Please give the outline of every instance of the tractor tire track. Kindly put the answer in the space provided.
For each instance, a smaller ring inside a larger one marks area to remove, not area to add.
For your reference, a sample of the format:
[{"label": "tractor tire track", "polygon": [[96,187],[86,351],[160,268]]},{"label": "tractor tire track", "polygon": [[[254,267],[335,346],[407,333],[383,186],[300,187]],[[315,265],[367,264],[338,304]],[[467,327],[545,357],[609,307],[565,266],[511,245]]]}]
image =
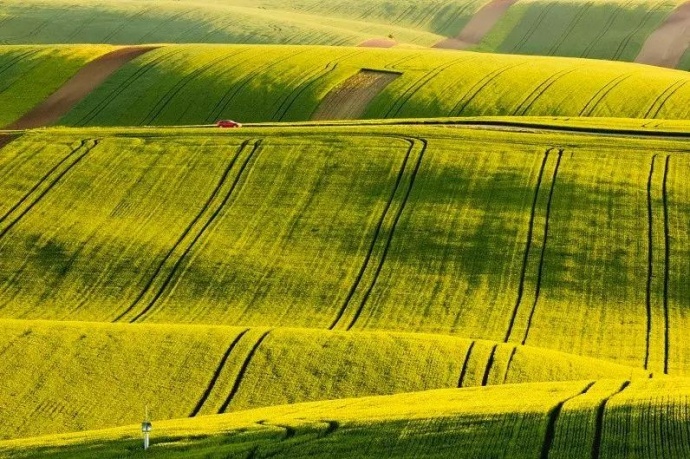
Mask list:
[{"label": "tractor tire track", "polygon": [[112,38],[117,34],[123,30],[132,21],[155,9],[155,6],[150,6],[152,7],[144,8],[141,10],[136,12],[121,22],[121,24],[117,26],[108,34],[102,39],[101,43],[109,43]]},{"label": "tractor tire track", "polygon": [[242,381],[252,359],[265,339],[268,337],[272,330],[269,330],[262,334],[251,349],[244,361],[236,378],[232,388],[226,399],[216,414],[223,414],[227,409],[233,400],[239,390]]},{"label": "tractor tire track", "polygon": [[170,103],[180,91],[186,87],[190,82],[218,64],[234,57],[247,51],[248,50],[239,50],[241,51],[231,53],[217,58],[190,73],[176,82],[175,85],[166,92],[143,119],[137,125],[150,125]]},{"label": "tractor tire track", "polygon": [[653,205],[652,186],[656,160],[658,156],[656,153],[652,158],[647,185],[647,202],[648,224],[648,249],[647,272],[646,293],[645,297],[646,307],[646,317],[647,323],[646,332],[645,355],[644,368],[646,371],[649,367],[652,326],[652,294],[653,272],[653,257],[654,253],[653,248]]},{"label": "tractor tire track", "polygon": [[545,226],[537,273],[535,292],[535,296],[529,316],[522,344],[525,345],[528,338],[529,333],[540,296],[541,287],[543,275],[543,269],[548,237],[550,222],[550,216],[554,192],[557,180],[557,177],[564,150],[559,148],[558,156],[554,170],[546,208],[545,219]]},{"label": "tractor tire track", "polygon": [[[148,314],[165,292],[172,281],[183,262],[193,250],[200,239],[215,220],[234,194],[238,184],[249,164],[258,152],[262,141],[256,141],[242,163],[234,179],[231,183],[227,180],[243,152],[247,150],[250,142],[245,141],[226,168],[220,180],[200,211],[195,217],[163,259],[143,290],[130,306],[113,321],[116,322],[121,320],[139,304],[143,301],[146,296],[154,289],[154,283],[159,280],[166,264],[170,261],[177,250],[181,249],[182,253],[177,259],[164,279],[144,308],[129,321],[135,323]],[[228,189],[219,203],[213,208],[222,190],[228,184]],[[194,233],[194,227],[202,222],[207,213],[210,213],[200,228]],[[183,248],[186,239],[192,239]]]},{"label": "tractor tire track", "polygon": [[624,81],[633,76],[633,73],[619,75],[619,76],[610,81],[596,92],[592,98],[588,101],[580,112],[578,116],[591,116],[592,113],[603,99],[615,88]]},{"label": "tractor tire track", "polygon": [[457,388],[462,388],[464,380],[466,376],[468,369],[469,363],[473,349],[475,345],[475,341],[472,341],[465,355],[465,356],[459,377],[457,384]]},{"label": "tractor tire track", "polygon": [[394,102],[394,103],[388,110],[384,116],[384,118],[397,117],[402,109],[417,92],[432,80],[446,70],[454,65],[476,59],[476,57],[464,57],[455,59],[448,63],[443,65],[424,75],[412,85],[405,90]]},{"label": "tractor tire track", "polygon": [[389,211],[392,206],[395,196],[402,180],[414,146],[411,142],[407,150],[405,157],[398,172],[393,188],[376,227],[368,250],[363,263],[338,313],[328,329],[332,330],[338,325],[356,292],[373,255],[373,253],[382,230],[384,222]]},{"label": "tractor tire track", "polygon": [[551,3],[544,7],[541,11],[539,15],[535,21],[525,34],[512,48],[509,53],[513,54],[517,54],[520,49],[526,44],[536,31],[550,11],[557,3]]},{"label": "tractor tire track", "polygon": [[488,359],[484,374],[482,380],[482,386],[487,386],[489,381],[490,374],[495,360],[495,354],[498,347],[497,344],[493,346]]},{"label": "tractor tire track", "polygon": [[506,72],[512,69],[525,64],[527,62],[523,61],[516,64],[511,64],[494,70],[483,77],[469,89],[457,104],[453,108],[449,114],[449,116],[461,116],[466,108],[483,89],[489,84]]},{"label": "tractor tire track", "polygon": [[513,360],[517,351],[517,346],[513,347],[513,348],[511,352],[507,363],[506,368],[502,382],[502,384],[506,384],[510,373],[510,369],[513,362]]},{"label": "tractor tire track", "polygon": [[668,374],[669,366],[670,329],[669,324],[669,284],[670,278],[669,274],[670,258],[670,233],[669,222],[668,199],[668,190],[667,186],[670,161],[671,156],[668,155],[665,162],[662,188],[664,229],[664,273],[663,294],[664,326],[664,374]]},{"label": "tractor tire track", "polygon": [[526,245],[524,253],[516,301],[504,340],[506,343],[510,340],[511,336],[523,298],[528,262],[531,249],[535,223],[536,212],[540,190],[548,158],[554,148],[550,148],[545,151],[539,171],[533,199],[526,240]]},{"label": "tractor tire track", "polygon": [[257,68],[251,72],[237,85],[229,89],[217,103],[211,111],[211,115],[205,121],[209,122],[222,116],[222,115],[233,100],[246,86],[256,79],[257,75],[270,74],[269,70],[288,60],[292,59],[308,51],[305,49],[272,61]]},{"label": "tractor tire track", "polygon": [[635,29],[632,30],[619,45],[614,55],[610,60],[619,60],[620,56],[625,50],[632,39],[644,26],[649,19],[659,10],[664,6],[664,3],[659,3],[656,7],[650,10],[645,14],[640,22]]},{"label": "tractor tire track", "polygon": [[558,40],[551,48],[547,54],[551,56],[555,55],[559,49],[571,33],[587,12],[594,4],[594,3],[590,1],[582,6],[576,15],[572,18],[565,31]]},{"label": "tractor tire track", "polygon": [[[421,147],[413,169],[410,174],[409,183],[398,207],[396,211],[385,241],[381,256],[376,267],[371,280],[363,295],[358,307],[355,311],[354,315],[346,329],[351,330],[354,326],[360,317],[372,291],[377,282],[379,276],[387,257],[398,223],[405,208],[413,187],[428,145],[426,139],[416,138],[405,138],[406,141],[410,143],[410,147],[406,156],[402,170],[404,175],[408,161],[413,151],[417,146],[417,142],[421,143]],[[380,221],[381,226],[392,205],[392,200],[387,203],[386,208]],[[333,324],[330,329],[333,329],[347,308],[350,301],[349,300],[344,304],[338,319]],[[360,272],[363,276],[368,267],[371,256],[369,253]],[[399,174],[392,196],[393,200],[398,189],[403,177]],[[350,292],[354,292],[358,289],[362,277],[358,275],[358,278]],[[371,247],[375,246],[379,236],[381,228],[377,226],[377,231],[373,240]],[[369,248],[372,252],[374,248]],[[353,297],[348,295],[350,299]]]},{"label": "tractor tire track", "polygon": [[150,29],[147,33],[140,37],[137,41],[141,43],[147,43],[150,37],[154,34],[160,30],[165,26],[175,21],[184,16],[196,11],[194,8],[189,10],[177,13],[167,18],[162,21],[156,26]]},{"label": "tractor tire track", "polygon": [[621,393],[630,385],[630,381],[625,381],[617,392],[604,399],[600,404],[597,409],[595,424],[594,440],[591,453],[591,459],[599,459],[601,454],[601,448],[603,433],[604,418],[606,406],[611,398]]},{"label": "tractor tire track", "polygon": [[172,49],[174,50],[162,53],[153,60],[138,68],[115,88],[100,101],[87,113],[75,123],[78,126],[85,126],[89,123],[108,107],[111,103],[125,91],[137,80],[145,75],[159,65],[169,60],[182,53],[182,49]]},{"label": "tractor tire track", "polygon": [[540,459],[548,459],[549,453],[555,441],[556,424],[561,413],[563,406],[569,401],[588,392],[595,383],[596,382],[590,382],[581,392],[565,399],[560,402],[547,413],[548,419],[546,432],[540,456]]},{"label": "tractor tire track", "polygon": [[622,11],[626,9],[629,5],[634,3],[630,0],[618,7],[613,12],[609,17],[606,23],[594,39],[590,43],[579,57],[583,58],[587,58],[594,48],[606,34],[610,29],[615,21]]},{"label": "tractor tire track", "polygon": [[[646,113],[644,118],[656,118],[665,105],[668,100],[679,90],[685,86],[688,82],[687,80],[683,81],[682,80],[676,82],[672,85],[667,88],[652,104]],[[656,107],[656,110],[653,109]]]},{"label": "tractor tire track", "polygon": [[64,158],[54,166],[16,203],[3,215],[0,218],[0,240],[30,211],[79,163],[84,159],[84,157],[98,145],[99,141],[97,140],[90,141],[82,140],[79,146],[74,149]]},{"label": "tractor tire track", "polygon": [[575,71],[578,69],[574,68],[568,70],[564,70],[552,75],[537,86],[520,104],[513,113],[513,116],[524,116],[544,93],[554,84],[562,78]]},{"label": "tractor tire track", "polygon": [[250,329],[246,329],[235,337],[222,357],[205,391],[195,407],[190,414],[189,417],[193,417],[197,415],[210,395],[218,380],[222,371],[226,364],[228,359],[240,340]]}]

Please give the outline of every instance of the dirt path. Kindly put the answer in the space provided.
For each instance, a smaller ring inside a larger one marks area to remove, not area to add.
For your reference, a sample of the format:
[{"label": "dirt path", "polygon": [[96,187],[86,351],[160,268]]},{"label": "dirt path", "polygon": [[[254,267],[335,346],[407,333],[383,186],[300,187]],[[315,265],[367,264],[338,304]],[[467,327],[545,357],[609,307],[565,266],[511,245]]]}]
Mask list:
[{"label": "dirt path", "polygon": [[363,42],[357,45],[359,47],[364,47],[385,48],[390,48],[395,46],[399,43],[393,40],[385,38],[373,38],[375,39],[370,39]]},{"label": "dirt path", "polygon": [[18,120],[5,127],[5,129],[29,129],[54,124],[79,102],[100,85],[112,74],[127,62],[157,47],[126,47],[106,54],[90,62],[83,67],[69,80],[54,93]]},{"label": "dirt path", "polygon": [[678,6],[661,25],[647,39],[635,60],[635,62],[670,68],[675,68],[679,63],[684,53],[690,44],[690,2],[686,2]]},{"label": "dirt path", "polygon": [[518,0],[493,0],[478,10],[463,29],[456,37],[447,39],[435,44],[433,48],[452,49],[465,49],[479,44],[486,35],[503,16],[510,6],[512,6]]},{"label": "dirt path", "polygon": [[362,70],[330,91],[322,101],[313,116],[311,120],[338,120],[357,119],[361,118],[370,102],[389,84],[401,75],[397,73],[369,70]]}]

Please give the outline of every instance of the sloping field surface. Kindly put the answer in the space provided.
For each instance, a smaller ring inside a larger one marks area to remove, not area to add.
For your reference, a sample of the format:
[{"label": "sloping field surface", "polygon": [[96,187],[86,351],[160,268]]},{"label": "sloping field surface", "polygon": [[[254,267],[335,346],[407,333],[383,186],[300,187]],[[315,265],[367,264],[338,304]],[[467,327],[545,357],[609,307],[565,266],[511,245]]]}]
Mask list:
[{"label": "sloping field surface", "polygon": [[[690,89],[690,76],[683,72],[632,64],[573,59],[495,55],[465,52],[365,49],[361,48],[248,46],[167,46],[150,52],[126,65],[82,102],[59,123],[69,125],[162,125],[207,124],[223,118],[237,119],[245,122],[310,120],[318,114],[320,105],[330,93],[364,69],[401,73],[367,105],[364,118],[403,118],[449,116],[594,116],[673,119],[689,119],[690,109],[686,102]],[[357,104],[359,96],[355,93],[350,104]]]},{"label": "sloping field surface", "polygon": [[[530,457],[588,457],[622,459],[633,457],[685,458],[689,453],[686,426],[690,383],[683,379],[639,381],[610,380],[518,385],[470,389],[448,389],[379,397],[370,397],[274,407],[218,416],[157,422],[152,445],[146,457],[275,457],[305,458],[309,457],[350,458],[355,450],[357,457],[409,457],[460,458],[495,457],[520,459]],[[0,452],[15,457],[119,457],[132,455],[139,448],[138,425],[127,428],[0,442]]]},{"label": "sloping field surface", "polygon": [[341,330],[394,330],[438,333],[531,345],[603,359],[660,373],[685,374],[690,351],[682,335],[686,325],[688,250],[688,188],[685,179],[689,165],[682,141],[640,140],[544,133],[525,134],[442,127],[323,128],[247,129],[231,135],[202,130],[176,135],[143,136],[109,135],[104,131],[30,133],[3,147],[1,170],[4,196],[0,234],[1,317],[8,318],[305,327]]},{"label": "sloping field surface", "polygon": [[[383,37],[393,34],[400,42],[429,46],[445,37],[437,32],[451,30],[454,35],[480,4],[481,0],[436,1],[415,9],[424,3],[417,0],[406,4],[399,2],[392,4],[381,0],[356,6],[353,14],[343,14],[344,10],[353,12],[353,4],[341,2],[330,15],[311,8],[286,10],[285,2],[274,2],[269,6],[243,1],[185,1],[97,0],[7,0],[0,5],[0,42],[8,44],[99,43],[122,44],[177,43],[243,43],[353,45],[374,37]],[[403,14],[410,17],[398,20],[394,18]],[[378,14],[368,15],[367,10],[376,10]],[[415,27],[410,27],[410,23],[423,22]],[[319,6],[315,1],[310,6]]]},{"label": "sloping field surface", "polygon": [[521,0],[512,6],[481,43],[480,49],[493,52],[542,55],[554,55],[628,61],[634,61],[647,38],[655,31],[682,1],[678,0],[622,0],[602,2],[571,0]]},{"label": "sloping field surface", "polygon": [[479,10],[475,14],[466,26],[460,32],[456,37],[446,39],[434,45],[435,48],[458,49],[466,49],[478,45],[512,5],[517,1],[515,0],[493,0],[485,5]]},{"label": "sloping field surface", "polygon": [[115,49],[109,46],[80,46],[58,47],[20,46],[2,46],[0,50],[0,97],[2,109],[0,113],[0,128],[14,121],[44,100],[59,88],[71,77],[91,61]]},{"label": "sloping field surface", "polygon": [[690,44],[690,3],[685,2],[673,11],[665,21],[646,41],[642,49],[635,60],[636,62],[672,68],[678,66],[680,60]]},{"label": "sloping field surface", "polygon": [[[282,329],[165,325],[134,326],[76,322],[2,321],[0,325],[0,372],[3,382],[0,438],[5,439],[124,425],[139,421],[141,400],[153,407],[157,419],[201,416],[279,404],[445,388],[606,377],[646,379],[648,372],[607,362],[535,348],[446,336],[379,332],[349,333],[310,329]],[[550,366],[542,365],[547,358]]]}]

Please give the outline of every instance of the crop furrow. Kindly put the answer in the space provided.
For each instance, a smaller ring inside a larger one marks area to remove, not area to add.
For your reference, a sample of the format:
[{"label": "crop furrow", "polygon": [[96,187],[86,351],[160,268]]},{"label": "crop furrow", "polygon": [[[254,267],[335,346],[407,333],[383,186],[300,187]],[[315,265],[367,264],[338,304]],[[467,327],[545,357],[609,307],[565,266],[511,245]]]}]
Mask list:
[{"label": "crop furrow", "polygon": [[121,31],[134,20],[155,9],[152,5],[151,7],[145,8],[131,15],[127,18],[123,20],[121,24],[117,26],[107,35],[102,39],[101,43],[109,43],[114,36]]},{"label": "crop furrow", "polygon": [[[404,210],[412,190],[425,153],[428,145],[426,139],[417,139],[422,145],[413,169],[410,175],[408,186],[397,210],[385,241],[382,254],[376,268],[371,281],[368,286],[352,319],[346,330],[351,330],[354,326],[359,318],[370,295],[377,281],[386,259],[396,229],[399,221]],[[407,139],[411,144],[411,150],[416,146],[415,139]]]},{"label": "crop furrow", "polygon": [[666,157],[664,170],[662,190],[664,225],[664,279],[663,290],[664,328],[664,373],[668,375],[669,363],[669,303],[668,298],[670,275],[669,277],[670,254],[670,237],[667,182],[671,155]]},{"label": "crop furrow", "polygon": [[550,223],[550,216],[553,198],[557,177],[564,150],[559,148],[558,156],[554,170],[546,208],[545,219],[545,225],[540,256],[538,266],[534,300],[532,306],[528,319],[524,337],[522,341],[523,346],[526,343],[536,309],[540,296],[543,273],[543,268],[547,243]]},{"label": "crop furrow", "polygon": [[556,424],[565,403],[588,392],[591,387],[596,383],[591,381],[580,393],[567,398],[560,402],[547,413],[548,419],[546,432],[540,456],[541,459],[548,459],[549,453],[554,443],[556,430]]},{"label": "crop furrow", "polygon": [[624,81],[632,76],[632,74],[624,74],[617,77],[610,81],[596,92],[592,98],[585,104],[584,108],[580,111],[579,116],[590,116],[599,103],[616,87]]},{"label": "crop furrow", "polygon": [[488,359],[484,374],[482,380],[482,386],[487,386],[492,368],[494,363],[495,357],[495,353],[497,349],[498,345],[497,344],[493,346]]},{"label": "crop furrow", "polygon": [[525,64],[527,62],[523,61],[516,64],[510,64],[495,70],[484,76],[481,80],[474,84],[457,104],[453,108],[449,116],[461,116],[465,109],[480,92],[489,84],[504,73],[514,68]]},{"label": "crop furrow", "polygon": [[517,297],[506,334],[504,340],[507,343],[510,339],[522,301],[530,252],[531,251],[537,205],[541,186],[547,162],[549,155],[555,148],[550,148],[545,151],[539,171],[533,199],[529,222],[525,248],[518,287]]},{"label": "crop furrow", "polygon": [[625,381],[621,386],[619,390],[603,400],[598,407],[596,416],[595,425],[594,441],[592,446],[591,459],[599,459],[601,452],[601,446],[603,435],[603,429],[605,410],[607,404],[612,397],[621,393],[630,385],[630,381]]},{"label": "crop furrow", "polygon": [[[208,228],[215,220],[230,199],[249,164],[255,156],[262,142],[256,141],[242,163],[234,179],[229,183],[229,176],[241,154],[248,149],[249,141],[242,144],[239,151],[233,158],[225,170],[218,184],[200,211],[188,226],[178,240],[168,252],[145,287],[134,302],[113,321],[116,322],[120,320],[130,312],[154,290],[156,292],[143,309],[131,319],[130,323],[136,322],[149,313],[156,303],[163,295],[172,281],[183,262],[189,255]],[[158,288],[154,289],[154,283],[160,279],[164,268],[179,249],[182,253],[176,260]],[[229,186],[220,203],[214,205],[225,186]],[[193,231],[197,224],[202,225],[198,230]]]},{"label": "crop furrow", "polygon": [[463,383],[467,373],[472,351],[475,345],[475,341],[472,341],[466,353],[461,370],[457,385],[457,388],[463,388]]},{"label": "crop furrow", "polygon": [[188,417],[193,417],[197,415],[210,395],[218,380],[222,371],[225,366],[230,355],[241,339],[250,329],[245,329],[233,340],[224,354],[221,359],[205,391],[195,407]]},{"label": "crop furrow", "polygon": [[232,388],[226,399],[216,414],[221,414],[225,412],[231,403],[238,391],[244,376],[252,359],[265,339],[266,339],[272,330],[269,330],[261,335],[248,354],[241,366]]},{"label": "crop furrow", "polygon": [[195,9],[189,9],[191,10],[184,11],[173,15],[167,18],[161,22],[156,26],[150,29],[148,32],[138,39],[138,42],[142,43],[146,43],[150,36],[162,29],[166,25],[177,20],[178,19],[186,15],[195,11]]},{"label": "crop furrow", "polygon": [[72,151],[45,174],[31,189],[0,218],[0,239],[4,237],[11,228],[15,225],[57,185],[69,171],[73,169],[86,155],[98,145],[98,140],[88,141],[83,139],[79,146]]},{"label": "crop furrow", "polygon": [[652,329],[652,302],[651,297],[653,277],[653,208],[652,184],[656,160],[658,156],[655,154],[652,158],[647,185],[647,200],[648,222],[648,261],[647,272],[646,295],[646,316],[647,320],[645,361],[644,366],[645,370],[649,368],[650,350],[650,345]]}]

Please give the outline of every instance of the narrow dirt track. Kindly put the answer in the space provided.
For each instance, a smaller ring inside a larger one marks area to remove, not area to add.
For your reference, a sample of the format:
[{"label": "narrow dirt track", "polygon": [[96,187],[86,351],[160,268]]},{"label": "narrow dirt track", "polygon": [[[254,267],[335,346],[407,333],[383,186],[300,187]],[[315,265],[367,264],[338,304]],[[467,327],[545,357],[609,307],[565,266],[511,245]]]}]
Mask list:
[{"label": "narrow dirt track", "polygon": [[387,85],[400,76],[398,73],[368,70],[362,70],[330,91],[321,102],[311,120],[336,120],[359,119],[364,113],[369,104]]},{"label": "narrow dirt track", "polygon": [[517,2],[517,0],[492,0],[478,11],[474,15],[460,33],[455,37],[444,40],[433,45],[433,48],[450,49],[465,49],[479,44],[486,35],[504,15],[508,8]]},{"label": "narrow dirt track", "polygon": [[690,44],[690,0],[678,6],[661,25],[647,39],[634,62],[670,68],[676,68],[680,61],[684,53]]},{"label": "narrow dirt track", "polygon": [[5,127],[5,129],[29,129],[54,124],[118,69],[133,59],[158,47],[140,47],[122,48],[104,55],[90,62],[83,67],[68,81],[44,101],[16,121]]},{"label": "narrow dirt track", "polygon": [[0,135],[0,150],[16,138],[16,136],[12,135]]},{"label": "narrow dirt track", "polygon": [[357,45],[359,47],[387,48],[392,48],[398,44],[396,41],[384,38],[375,38],[373,39],[367,40]]}]

